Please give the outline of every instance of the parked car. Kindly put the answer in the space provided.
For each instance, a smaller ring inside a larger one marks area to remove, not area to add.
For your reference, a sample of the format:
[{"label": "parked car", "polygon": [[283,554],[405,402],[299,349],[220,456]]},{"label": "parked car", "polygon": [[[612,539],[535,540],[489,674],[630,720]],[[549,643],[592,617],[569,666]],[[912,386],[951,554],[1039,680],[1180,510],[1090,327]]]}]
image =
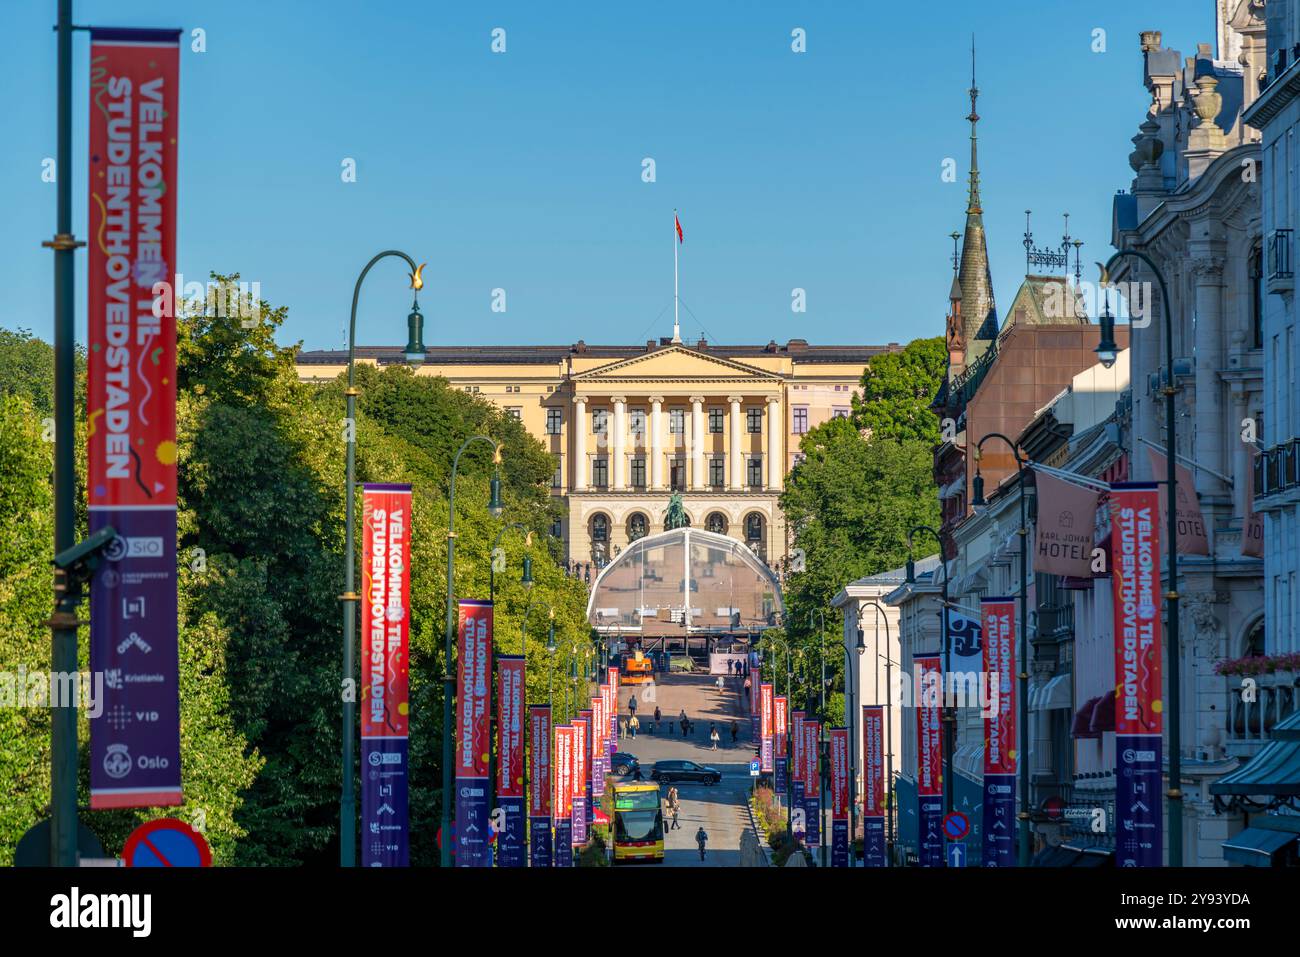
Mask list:
[{"label": "parked car", "polygon": [[720,782],[722,775],[717,769],[688,760],[662,760],[656,762],[650,778],[656,782],[665,783],[675,781],[691,781],[714,785]]},{"label": "parked car", "polygon": [[638,758],[634,754],[623,752],[615,752],[612,757],[611,769],[614,774],[621,775],[632,775],[640,766]]}]

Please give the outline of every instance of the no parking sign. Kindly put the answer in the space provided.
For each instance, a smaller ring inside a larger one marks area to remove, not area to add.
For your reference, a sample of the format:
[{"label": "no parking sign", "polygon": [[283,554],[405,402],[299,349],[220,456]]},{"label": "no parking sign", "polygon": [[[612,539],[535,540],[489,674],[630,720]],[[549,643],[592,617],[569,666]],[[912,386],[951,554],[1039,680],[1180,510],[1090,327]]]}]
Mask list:
[{"label": "no parking sign", "polygon": [[210,867],[213,861],[210,848],[203,836],[184,821],[174,818],[164,818],[148,822],[136,828],[128,838],[123,848],[122,857],[126,867]]}]

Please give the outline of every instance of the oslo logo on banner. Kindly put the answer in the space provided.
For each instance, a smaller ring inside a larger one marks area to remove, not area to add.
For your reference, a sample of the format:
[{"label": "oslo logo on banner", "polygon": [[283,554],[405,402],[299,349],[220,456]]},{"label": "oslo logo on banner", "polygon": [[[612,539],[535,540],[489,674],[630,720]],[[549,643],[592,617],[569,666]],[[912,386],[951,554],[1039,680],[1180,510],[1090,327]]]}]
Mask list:
[{"label": "oslo logo on banner", "polygon": [[1011,597],[982,598],[984,649],[983,667],[989,683],[989,699],[984,720],[985,741],[983,774],[984,794],[983,809],[984,865],[1005,867],[1014,865],[1015,815],[1015,777],[1017,769],[1017,741],[1015,687],[1015,648],[1016,634],[1015,601]]},{"label": "oslo logo on banner", "polygon": [[493,609],[490,601],[464,599],[459,602],[458,715],[455,763],[456,775],[456,867],[490,867],[488,807],[490,739],[489,734],[489,709],[491,673]]},{"label": "oslo logo on banner", "polygon": [[362,634],[361,736],[362,740],[362,866],[407,866],[409,862],[409,605],[411,489],[409,485],[367,484],[363,485]]},{"label": "oslo logo on banner", "polygon": [[155,312],[153,285],[171,281],[176,262],[179,30],[95,29],[90,40],[88,314],[87,393],[87,490],[90,533],[111,526],[118,532],[91,582],[90,669],[105,676],[102,714],[90,721],[90,807],[96,809],[181,805],[176,572],[176,327],[171,309]]},{"label": "oslo logo on banner", "polygon": [[1111,519],[1116,702],[1115,713],[1116,769],[1117,866],[1161,867],[1163,814],[1161,800],[1163,710],[1161,660],[1159,496],[1154,483],[1118,483],[1112,486]]},{"label": "oslo logo on banner", "polygon": [[919,810],[918,816],[920,840],[920,866],[944,867],[943,841],[940,828],[943,802],[941,722],[940,721],[941,675],[939,655],[914,657],[914,664],[918,677],[916,684],[918,700],[916,707],[917,735],[917,790]]}]

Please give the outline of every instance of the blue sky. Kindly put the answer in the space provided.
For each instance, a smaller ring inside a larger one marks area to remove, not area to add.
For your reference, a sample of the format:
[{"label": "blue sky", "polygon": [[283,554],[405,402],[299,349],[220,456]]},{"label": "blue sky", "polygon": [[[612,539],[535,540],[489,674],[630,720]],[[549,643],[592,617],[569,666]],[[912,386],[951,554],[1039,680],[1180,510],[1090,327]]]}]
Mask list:
[{"label": "blue sky", "polygon": [[[1112,194],[1131,183],[1127,155],[1149,99],[1142,86],[1138,31],[1157,28],[1185,56],[1214,38],[1213,0],[840,2],[465,3],[79,0],[76,23],[205,29],[207,52],[182,51],[179,268],[188,281],[218,269],[260,282],[263,298],[291,309],[282,338],[314,348],[340,348],[355,277],[372,253],[395,246],[428,263],[423,299],[427,344],[633,342],[672,333],[672,208],[678,207],[686,238],[680,254],[683,337],[721,342],[878,343],[941,334],[950,280],[950,233],[964,221],[970,36],[975,31],[979,57],[980,165],[996,295],[1005,310],[1024,272],[1024,209],[1033,208],[1037,240],[1058,242],[1065,210],[1088,263],[1106,256]],[[8,91],[0,177],[5,222],[0,237],[6,292],[0,325],[52,333],[52,256],[38,244],[54,232],[55,187],[41,181],[41,160],[55,154],[53,0],[8,0],[0,14],[0,87]],[[409,301],[403,267],[395,260],[372,271],[362,292],[358,342],[402,344]],[[74,37],[74,226],[84,239],[87,36]],[[85,340],[85,251],[78,254],[78,330]],[[957,183],[940,180],[944,157],[958,160]],[[790,311],[794,287],[806,289],[807,313]],[[807,53],[791,52],[791,30],[806,30]],[[506,53],[491,53],[491,30],[506,30]],[[343,158],[356,159],[357,182],[343,183]],[[657,182],[641,181],[644,157],[655,159]],[[1106,30],[1106,53],[1091,52],[1095,27]],[[490,310],[495,287],[506,292],[506,313]]]}]

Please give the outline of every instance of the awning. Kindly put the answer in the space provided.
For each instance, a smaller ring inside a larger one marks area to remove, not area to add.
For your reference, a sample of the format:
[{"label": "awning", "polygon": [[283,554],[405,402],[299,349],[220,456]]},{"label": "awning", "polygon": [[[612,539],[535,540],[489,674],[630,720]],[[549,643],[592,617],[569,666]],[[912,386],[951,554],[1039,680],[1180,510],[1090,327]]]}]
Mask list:
[{"label": "awning", "polygon": [[1091,729],[1091,721],[1093,712],[1096,706],[1101,700],[1101,695],[1087,700],[1076,712],[1072,720],[1071,735],[1075,738],[1091,738],[1100,737],[1100,733],[1094,733]]},{"label": "awning", "polygon": [[1036,855],[1031,861],[1030,866],[1037,867],[1065,867],[1073,865],[1081,852],[1077,850],[1068,848],[1063,845],[1050,845]]},{"label": "awning", "polygon": [[1288,846],[1300,839],[1300,833],[1261,827],[1249,827],[1223,843],[1224,856],[1229,862],[1247,866],[1270,867]]},{"label": "awning", "polygon": [[1291,797],[1300,796],[1300,740],[1284,739],[1270,741],[1246,764],[1220,778],[1209,786],[1211,794],[1220,796],[1235,795],[1243,796],[1256,795],[1267,795],[1277,797]]},{"label": "awning", "polygon": [[1076,852],[1077,856],[1069,866],[1078,867],[1114,867],[1114,852],[1108,849],[1099,847],[1090,847],[1084,848],[1073,845],[1062,845],[1063,848],[1069,851]]},{"label": "awning", "polygon": [[1072,674],[1056,675],[1046,681],[1031,685],[1029,692],[1029,710],[1051,710],[1071,707],[1072,694]]},{"label": "awning", "polygon": [[1116,691],[1112,689],[1100,698],[1093,710],[1090,721],[1090,729],[1094,736],[1099,736],[1101,732],[1110,731],[1115,731]]}]

